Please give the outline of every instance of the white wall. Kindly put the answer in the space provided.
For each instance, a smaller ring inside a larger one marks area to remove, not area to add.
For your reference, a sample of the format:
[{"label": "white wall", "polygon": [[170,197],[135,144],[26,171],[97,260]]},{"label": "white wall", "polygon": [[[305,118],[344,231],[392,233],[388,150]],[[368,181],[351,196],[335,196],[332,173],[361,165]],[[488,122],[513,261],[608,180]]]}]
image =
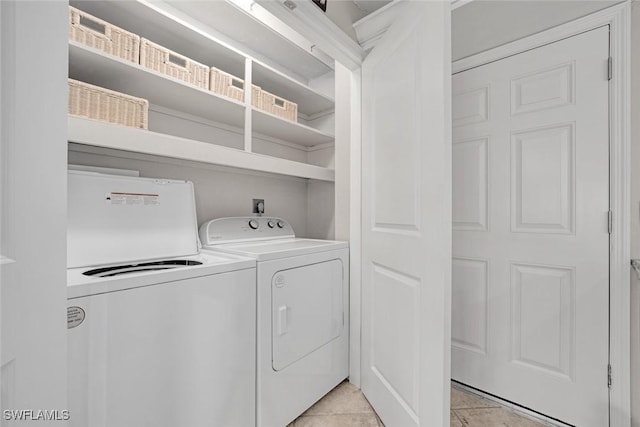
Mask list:
[{"label": "white wall", "polygon": [[[334,240],[335,236],[335,189],[336,185],[333,183],[310,180],[308,186],[307,204],[308,214],[307,230],[309,237]],[[326,146],[312,147],[307,154],[307,162],[319,166],[333,168],[335,167],[335,153],[334,144],[330,144]]]},{"label": "white wall", "polygon": [[[1,337],[1,379],[2,409],[63,410],[67,408],[66,331],[66,143],[67,66],[68,8],[64,1],[11,1],[0,1],[1,15],[0,29],[2,78],[0,82],[1,130],[2,216],[0,253],[6,258],[0,263]],[[65,426],[66,422],[23,422],[10,425],[47,425]]]},{"label": "white wall", "polygon": [[200,141],[213,143],[231,148],[244,149],[244,133],[243,129],[235,128],[210,121],[200,117],[192,116],[155,105],[150,105],[149,114],[149,130],[161,133]]},{"label": "white wall", "polygon": [[333,183],[320,181],[310,180],[308,184],[307,205],[308,212],[307,215],[307,237],[333,240],[335,235],[335,221],[334,208],[335,204],[334,187]]},{"label": "white wall", "polygon": [[622,0],[572,0],[542,1],[538,0],[504,1],[483,0],[473,1],[452,11],[452,60],[457,60],[510,42],[581,17],[617,3]]},{"label": "white wall", "polygon": [[[190,180],[194,182],[199,225],[210,218],[251,215],[252,198],[265,198],[266,215],[281,217],[289,221],[298,236],[326,238],[333,231],[328,229],[327,221],[333,221],[332,203],[326,203],[326,194],[333,191],[333,183],[314,183],[304,179],[189,162],[131,153],[93,149],[71,144],[69,155],[69,163],[74,164],[136,170],[144,177],[152,177]],[[313,211],[313,221],[308,220],[309,187],[321,189],[318,200],[311,200]],[[76,151],[78,149],[92,151],[91,153]],[[313,227],[308,227],[308,222],[312,222]]]},{"label": "white wall", "polygon": [[[631,29],[631,152],[631,210],[630,214],[631,222],[631,258],[640,258],[640,120],[637,119],[640,115],[640,4],[636,0],[632,4]],[[640,282],[632,270],[631,287],[631,377],[631,395],[632,427],[640,427]]]}]

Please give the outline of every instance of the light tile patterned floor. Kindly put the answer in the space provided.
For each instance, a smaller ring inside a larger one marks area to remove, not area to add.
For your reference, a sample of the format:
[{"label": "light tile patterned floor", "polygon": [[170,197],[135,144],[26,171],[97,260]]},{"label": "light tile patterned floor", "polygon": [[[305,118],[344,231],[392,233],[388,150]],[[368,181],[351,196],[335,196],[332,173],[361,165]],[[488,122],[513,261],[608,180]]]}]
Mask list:
[{"label": "light tile patterned floor", "polygon": [[[289,427],[384,427],[383,423],[377,416],[360,390],[347,381],[338,385],[338,386],[288,426]],[[450,427],[545,427],[546,425],[521,415],[515,411],[471,393],[452,386],[451,399],[451,420]]]},{"label": "light tile patterned floor", "polygon": [[503,406],[497,403],[458,388],[452,384],[451,391],[451,427],[545,427],[549,425],[539,422],[525,416],[512,409]]}]

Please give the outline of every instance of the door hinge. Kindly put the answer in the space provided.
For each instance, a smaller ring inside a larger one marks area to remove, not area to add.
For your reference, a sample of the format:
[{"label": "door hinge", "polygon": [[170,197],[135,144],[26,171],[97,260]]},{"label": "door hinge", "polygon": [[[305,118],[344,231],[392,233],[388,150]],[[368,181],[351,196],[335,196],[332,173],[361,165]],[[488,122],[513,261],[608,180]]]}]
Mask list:
[{"label": "door hinge", "polygon": [[612,368],[610,364],[608,364],[607,372],[608,384],[608,388],[611,388],[612,384]]},{"label": "door hinge", "polygon": [[613,76],[613,60],[611,56],[608,59],[608,80],[612,80]]},{"label": "door hinge", "polygon": [[612,210],[609,210],[608,213],[608,234],[612,234],[613,228],[613,214]]}]

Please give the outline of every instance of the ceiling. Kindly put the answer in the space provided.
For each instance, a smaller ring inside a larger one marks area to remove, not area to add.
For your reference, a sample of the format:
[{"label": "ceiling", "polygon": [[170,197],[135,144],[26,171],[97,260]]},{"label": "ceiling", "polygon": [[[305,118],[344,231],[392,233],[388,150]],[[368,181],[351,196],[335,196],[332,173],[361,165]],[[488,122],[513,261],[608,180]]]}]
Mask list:
[{"label": "ceiling", "polygon": [[452,11],[452,59],[457,60],[528,36],[576,19],[620,2],[622,0],[517,0],[506,1],[496,0],[476,0],[468,2]]},{"label": "ceiling", "polygon": [[[624,0],[452,0],[460,5],[452,11],[452,60],[460,59],[525,37],[573,20],[610,6]],[[392,2],[392,0],[327,0],[326,16],[336,24],[340,29],[357,42],[352,24]]]},{"label": "ceiling", "polygon": [[379,9],[387,4],[391,3],[392,0],[353,0],[354,5],[362,10],[365,14],[365,16]]},{"label": "ceiling", "polygon": [[356,34],[353,28],[353,23],[363,18],[371,13],[392,2],[392,0],[327,0],[327,5],[326,16],[332,21],[345,33],[355,41],[357,42]]}]

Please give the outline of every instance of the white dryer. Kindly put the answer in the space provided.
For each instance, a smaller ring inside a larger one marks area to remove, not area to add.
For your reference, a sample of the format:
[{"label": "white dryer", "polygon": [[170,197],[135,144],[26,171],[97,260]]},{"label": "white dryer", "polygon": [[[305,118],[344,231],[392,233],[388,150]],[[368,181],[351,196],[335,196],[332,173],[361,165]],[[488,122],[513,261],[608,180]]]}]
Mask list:
[{"label": "white dryer", "polygon": [[290,224],[279,218],[257,217],[237,217],[211,220],[200,227],[200,237],[205,248],[257,259],[257,426],[262,427],[282,427],[288,424],[348,376],[348,304],[349,270],[348,246],[346,242],[297,238]]},{"label": "white dryer", "polygon": [[199,427],[224,426],[247,427],[255,424],[255,259],[199,251],[193,189],[191,182],[127,177],[70,171],[68,178],[68,354],[70,427]]}]

